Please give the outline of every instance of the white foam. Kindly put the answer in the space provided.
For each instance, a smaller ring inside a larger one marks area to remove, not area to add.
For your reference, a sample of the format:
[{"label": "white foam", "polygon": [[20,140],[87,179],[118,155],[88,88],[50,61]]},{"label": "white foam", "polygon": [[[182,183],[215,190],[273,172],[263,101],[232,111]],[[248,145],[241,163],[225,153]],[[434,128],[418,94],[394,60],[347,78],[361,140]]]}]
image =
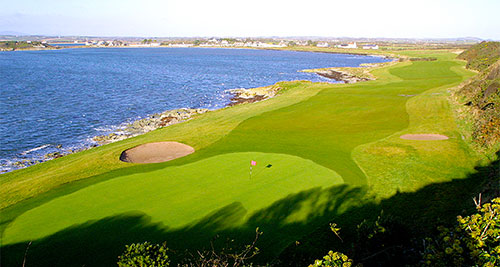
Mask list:
[{"label": "white foam", "polygon": [[30,149],[19,154],[24,155],[25,155],[32,152],[43,149],[50,146],[50,144],[46,144],[32,149]]}]

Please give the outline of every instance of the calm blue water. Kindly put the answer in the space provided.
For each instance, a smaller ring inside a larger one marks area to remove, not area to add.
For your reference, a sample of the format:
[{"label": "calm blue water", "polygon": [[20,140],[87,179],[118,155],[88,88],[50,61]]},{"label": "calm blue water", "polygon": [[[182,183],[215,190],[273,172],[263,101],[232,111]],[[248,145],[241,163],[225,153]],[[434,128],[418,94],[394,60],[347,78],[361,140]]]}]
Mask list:
[{"label": "calm blue water", "polygon": [[[296,72],[303,69],[342,66],[357,66],[361,63],[384,62],[388,59],[364,56],[301,52],[231,49],[175,48],[136,48],[132,49],[114,48],[90,48],[41,51],[0,52],[0,88],[1,92],[0,127],[0,162],[2,170],[12,170],[11,163],[23,159],[37,159],[47,153],[56,151],[56,145],[62,144],[63,150],[80,148],[89,145],[91,137],[111,132],[119,125],[151,114],[181,107],[214,109],[223,107],[229,103],[230,96],[225,90],[236,88],[251,88],[269,85],[286,80],[299,80],[328,81],[315,74]],[[39,150],[26,152],[42,146]]]}]

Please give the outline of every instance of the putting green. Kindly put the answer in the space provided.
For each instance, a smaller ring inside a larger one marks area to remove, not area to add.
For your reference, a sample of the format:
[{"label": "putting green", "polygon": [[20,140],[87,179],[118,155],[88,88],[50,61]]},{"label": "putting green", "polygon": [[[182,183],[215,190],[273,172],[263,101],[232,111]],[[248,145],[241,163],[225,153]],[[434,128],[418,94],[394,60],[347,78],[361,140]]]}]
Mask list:
[{"label": "putting green", "polygon": [[[224,154],[181,166],[169,167],[149,172],[123,176],[90,186],[68,195],[57,198],[19,216],[4,232],[3,245],[7,244],[43,238],[76,224],[82,224],[88,221],[102,219],[108,216],[135,211],[142,212],[152,217],[152,221],[161,223],[170,228],[179,228],[195,222],[208,214],[235,202],[240,202],[247,212],[239,219],[241,224],[256,211],[266,207],[290,194],[317,187],[329,187],[343,182],[342,178],[336,173],[311,161],[294,156],[282,154],[248,152]],[[300,221],[312,210],[302,209],[300,214],[293,214],[293,218],[287,218],[288,222]],[[249,173],[250,160],[256,160],[258,165],[253,168],[251,177]],[[227,227],[234,227],[239,224],[233,221],[228,223]]]}]

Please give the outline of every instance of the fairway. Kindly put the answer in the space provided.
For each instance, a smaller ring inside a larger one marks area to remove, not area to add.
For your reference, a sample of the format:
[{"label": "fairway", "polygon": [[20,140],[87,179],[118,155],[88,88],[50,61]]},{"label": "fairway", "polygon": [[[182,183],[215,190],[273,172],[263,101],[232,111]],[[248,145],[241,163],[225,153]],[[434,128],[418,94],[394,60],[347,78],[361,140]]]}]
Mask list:
[{"label": "fairway", "polygon": [[[1,180],[5,199],[2,204],[2,246],[9,252],[7,262],[16,262],[10,256],[20,257],[27,242],[33,241],[33,258],[43,258],[42,251],[77,242],[81,247],[108,246],[95,241],[96,234],[115,241],[109,251],[77,257],[71,263],[112,264],[125,244],[151,239],[164,240],[174,249],[203,247],[217,232],[240,238],[242,243],[248,242],[258,226],[264,233],[260,247],[265,249],[261,256],[263,260],[272,259],[290,244],[353,207],[368,201],[375,201],[389,197],[398,192],[412,192],[426,185],[463,177],[472,171],[479,158],[461,138],[447,99],[449,89],[474,74],[463,69],[464,63],[455,59],[455,53],[437,52],[408,52],[410,56],[437,57],[436,61],[404,62],[374,70],[378,80],[353,84],[314,83],[301,81],[280,83],[282,90],[279,96],[262,102],[237,106],[207,113],[188,122],[171,126],[143,135],[3,175]],[[177,141],[193,147],[196,153],[168,162],[153,164],[130,164],[119,161],[121,151],[144,143],[162,141]],[[399,138],[405,134],[440,134],[450,138],[441,140],[408,140]],[[129,230],[125,218],[141,218]],[[118,237],[120,229],[133,232],[128,238]],[[250,175],[250,160],[257,161]],[[154,226],[155,231],[146,230]]]}]

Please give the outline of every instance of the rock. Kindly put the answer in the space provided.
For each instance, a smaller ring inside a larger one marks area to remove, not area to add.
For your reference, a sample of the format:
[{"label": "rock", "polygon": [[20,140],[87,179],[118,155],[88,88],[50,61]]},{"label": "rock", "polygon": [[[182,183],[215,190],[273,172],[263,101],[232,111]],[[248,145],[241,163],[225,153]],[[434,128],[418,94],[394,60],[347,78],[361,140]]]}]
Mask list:
[{"label": "rock", "polygon": [[102,145],[122,140],[130,137],[135,136],[161,128],[167,126],[188,120],[193,116],[197,114],[207,113],[208,109],[182,109],[178,109],[166,111],[161,113],[157,113],[150,116],[133,122],[125,126],[123,130],[123,134],[119,134],[113,133],[106,135],[96,136],[92,138],[92,141],[96,142],[97,144]]},{"label": "rock", "polygon": [[64,155],[60,152],[52,152],[54,153],[49,153],[45,155],[44,156],[45,159],[53,159],[62,157]]}]

